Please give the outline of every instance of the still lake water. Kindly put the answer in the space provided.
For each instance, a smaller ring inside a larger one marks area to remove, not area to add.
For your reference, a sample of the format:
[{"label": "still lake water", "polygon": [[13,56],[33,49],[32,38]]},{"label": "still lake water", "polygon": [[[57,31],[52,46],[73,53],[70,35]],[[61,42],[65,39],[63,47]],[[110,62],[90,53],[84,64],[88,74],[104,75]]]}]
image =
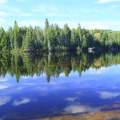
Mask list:
[{"label": "still lake water", "polygon": [[0,66],[0,76],[1,74],[0,81],[0,120],[29,120],[40,119],[52,116],[62,115],[90,113],[93,112],[120,110],[120,54],[105,54],[101,55],[85,54],[74,55],[66,54],[59,54],[55,55],[49,54],[50,55],[29,56],[24,54],[22,55],[1,55]]}]

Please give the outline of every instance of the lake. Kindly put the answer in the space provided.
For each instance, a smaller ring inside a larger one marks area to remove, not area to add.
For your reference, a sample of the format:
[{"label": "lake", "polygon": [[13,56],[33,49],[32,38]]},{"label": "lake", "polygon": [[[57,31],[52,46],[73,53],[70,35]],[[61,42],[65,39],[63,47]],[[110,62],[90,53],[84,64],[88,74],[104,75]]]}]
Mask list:
[{"label": "lake", "polygon": [[[120,109],[120,54],[105,53],[103,54],[91,54],[83,53],[85,54],[65,53],[52,53],[41,55],[43,54],[35,55],[33,54],[29,55],[24,53],[19,55],[20,54],[11,55],[13,54],[0,54],[0,115],[0,120],[41,120],[58,116],[58,117],[62,116],[77,115],[87,115],[93,113],[98,113],[102,114],[109,112],[113,112],[116,118],[105,119],[108,120],[114,120],[112,119],[118,120],[120,117],[119,115],[115,115]],[[106,118],[109,118],[109,114],[106,114]]]}]

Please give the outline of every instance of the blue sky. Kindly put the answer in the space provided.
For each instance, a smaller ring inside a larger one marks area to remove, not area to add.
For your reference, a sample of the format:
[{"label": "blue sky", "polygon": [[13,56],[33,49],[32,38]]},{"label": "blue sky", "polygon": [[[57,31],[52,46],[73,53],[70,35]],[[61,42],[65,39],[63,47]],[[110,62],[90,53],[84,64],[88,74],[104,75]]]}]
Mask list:
[{"label": "blue sky", "polygon": [[80,23],[82,27],[90,29],[96,28],[105,29],[120,30],[120,0],[0,0],[0,26],[6,27],[7,28],[8,26],[12,26],[14,22],[14,20],[17,20],[20,26],[29,25],[35,26],[37,25],[43,27],[45,18],[49,18],[50,23],[56,23],[60,25],[61,27],[66,23],[68,23],[70,27],[75,27]]}]

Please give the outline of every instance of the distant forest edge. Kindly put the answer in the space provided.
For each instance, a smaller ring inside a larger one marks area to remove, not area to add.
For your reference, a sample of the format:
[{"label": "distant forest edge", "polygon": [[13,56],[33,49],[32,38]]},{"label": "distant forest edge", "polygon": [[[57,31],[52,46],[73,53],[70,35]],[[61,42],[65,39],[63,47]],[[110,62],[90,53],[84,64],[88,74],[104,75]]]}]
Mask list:
[{"label": "distant forest edge", "polygon": [[14,22],[14,26],[9,28],[8,30],[4,30],[1,26],[0,31],[0,51],[24,51],[28,52],[51,51],[63,50],[82,51],[120,51],[120,32],[109,30],[89,30],[81,28],[81,27],[79,24],[77,28],[70,29],[68,25],[66,23],[63,28],[60,28],[57,24],[51,25],[50,26],[49,22],[47,18],[45,21],[45,28],[43,29],[37,26],[35,27],[28,26],[30,27],[19,27],[16,21]]}]

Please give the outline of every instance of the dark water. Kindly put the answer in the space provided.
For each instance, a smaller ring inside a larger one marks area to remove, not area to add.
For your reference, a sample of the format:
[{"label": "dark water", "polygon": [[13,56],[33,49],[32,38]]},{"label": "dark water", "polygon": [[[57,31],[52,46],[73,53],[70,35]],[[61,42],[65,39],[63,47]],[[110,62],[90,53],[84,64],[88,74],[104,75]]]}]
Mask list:
[{"label": "dark water", "polygon": [[60,115],[71,114],[79,114],[86,113],[103,111],[120,110],[120,54],[104,54],[100,55],[88,54],[67,54],[59,53],[61,54],[37,55],[30,55],[23,54],[19,55],[1,54],[0,65],[0,120],[22,120],[41,119],[45,117]]}]

